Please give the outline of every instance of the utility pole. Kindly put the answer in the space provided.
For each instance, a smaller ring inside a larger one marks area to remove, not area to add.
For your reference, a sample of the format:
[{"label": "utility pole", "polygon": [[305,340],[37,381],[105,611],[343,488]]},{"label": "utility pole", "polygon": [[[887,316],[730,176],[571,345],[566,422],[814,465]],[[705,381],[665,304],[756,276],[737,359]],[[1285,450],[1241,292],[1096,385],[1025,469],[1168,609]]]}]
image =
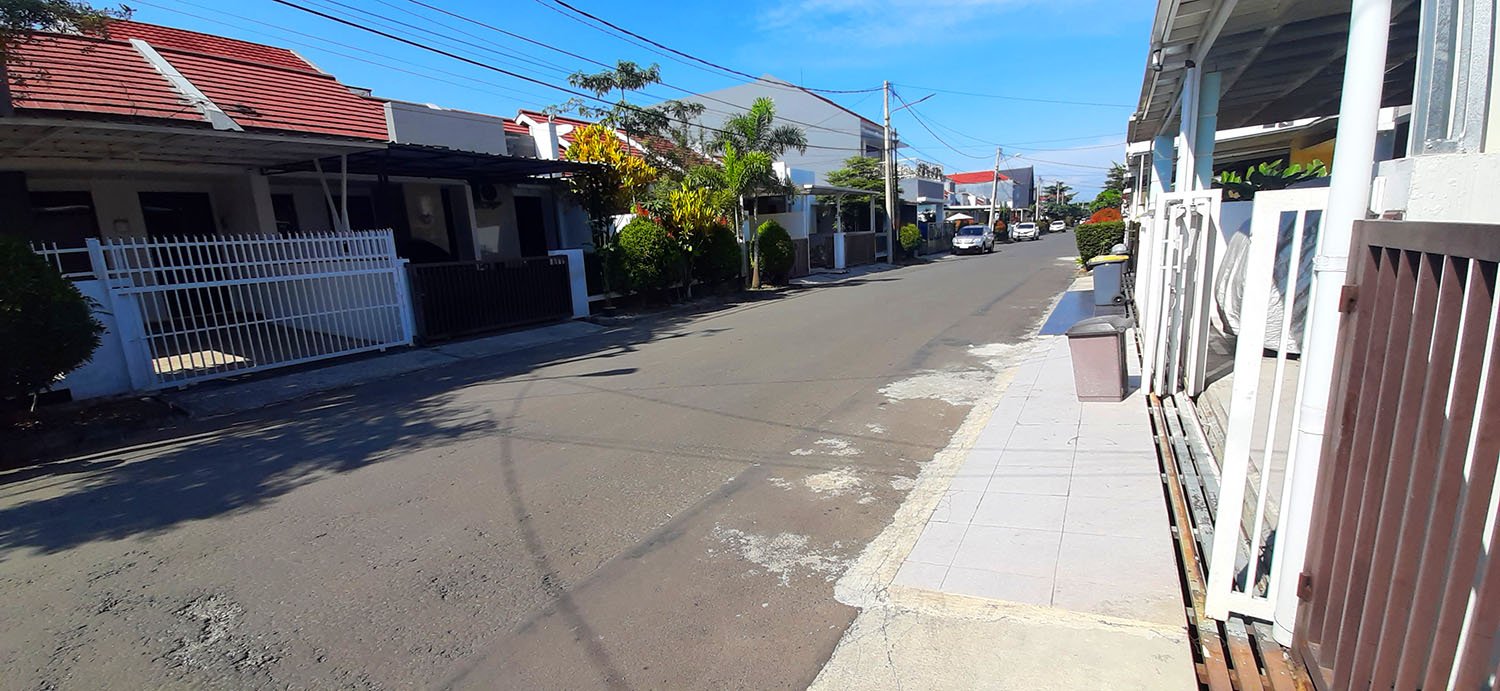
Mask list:
[{"label": "utility pole", "polygon": [[895,192],[895,164],[892,146],[890,99],[890,81],[883,81],[884,108],[883,155],[885,206],[887,218],[887,259],[889,263],[895,263],[895,232],[896,215]]},{"label": "utility pole", "polygon": [[992,193],[990,198],[989,213],[989,220],[990,232],[993,233],[995,228],[997,202],[1002,152],[1001,148],[997,147],[996,151],[992,185]]}]

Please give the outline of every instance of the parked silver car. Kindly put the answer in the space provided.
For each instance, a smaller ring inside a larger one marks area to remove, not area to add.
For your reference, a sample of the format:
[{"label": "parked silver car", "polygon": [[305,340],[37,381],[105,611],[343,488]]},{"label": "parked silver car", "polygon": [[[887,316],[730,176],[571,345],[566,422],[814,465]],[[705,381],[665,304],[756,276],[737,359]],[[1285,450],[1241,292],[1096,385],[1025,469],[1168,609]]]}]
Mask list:
[{"label": "parked silver car", "polygon": [[972,253],[983,253],[994,252],[994,237],[992,232],[983,225],[968,225],[958,229],[952,240],[952,250],[954,254]]},{"label": "parked silver car", "polygon": [[1019,222],[1014,225],[1011,230],[1011,238],[1014,241],[1031,240],[1037,240],[1040,236],[1040,231],[1036,223],[1032,222]]}]

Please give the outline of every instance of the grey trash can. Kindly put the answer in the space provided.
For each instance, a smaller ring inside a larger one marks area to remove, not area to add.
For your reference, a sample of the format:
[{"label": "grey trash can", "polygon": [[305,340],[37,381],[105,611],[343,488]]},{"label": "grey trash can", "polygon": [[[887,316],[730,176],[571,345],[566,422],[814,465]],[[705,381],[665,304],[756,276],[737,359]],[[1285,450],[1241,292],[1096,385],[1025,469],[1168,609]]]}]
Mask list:
[{"label": "grey trash can", "polygon": [[1083,319],[1065,332],[1069,342],[1077,398],[1081,401],[1119,402],[1127,395],[1127,374],[1124,336],[1131,323],[1127,318],[1108,316]]},{"label": "grey trash can", "polygon": [[1088,264],[1092,272],[1094,284],[1094,305],[1099,306],[1109,306],[1123,304],[1125,300],[1122,282],[1122,271],[1129,256],[1121,255],[1107,255],[1090,259]]}]

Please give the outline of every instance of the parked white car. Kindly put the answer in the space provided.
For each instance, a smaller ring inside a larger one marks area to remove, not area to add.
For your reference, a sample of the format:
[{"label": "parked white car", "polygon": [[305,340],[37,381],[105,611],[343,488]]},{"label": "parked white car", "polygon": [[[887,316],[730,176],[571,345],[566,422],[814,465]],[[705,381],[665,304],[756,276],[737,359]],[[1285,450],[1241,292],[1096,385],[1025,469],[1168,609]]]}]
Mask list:
[{"label": "parked white car", "polygon": [[1014,225],[1011,230],[1011,238],[1013,241],[1032,240],[1039,240],[1040,230],[1035,222],[1019,222]]},{"label": "parked white car", "polygon": [[994,251],[994,240],[993,233],[983,225],[969,225],[958,229],[952,240],[952,250],[954,254],[960,254],[971,252],[980,254]]},{"label": "parked white car", "polygon": [[1062,220],[1055,220],[1050,223],[1049,232],[1065,232],[1067,228],[1066,222]]}]

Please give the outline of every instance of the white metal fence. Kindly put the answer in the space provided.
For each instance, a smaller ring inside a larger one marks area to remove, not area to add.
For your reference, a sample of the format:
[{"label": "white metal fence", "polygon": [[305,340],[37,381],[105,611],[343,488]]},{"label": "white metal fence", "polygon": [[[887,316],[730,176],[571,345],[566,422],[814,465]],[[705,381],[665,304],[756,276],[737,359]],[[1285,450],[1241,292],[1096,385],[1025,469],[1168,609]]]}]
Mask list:
[{"label": "white metal fence", "polygon": [[403,260],[398,257],[390,230],[283,235],[114,238],[87,241],[88,272],[77,272],[77,248],[36,248],[73,278],[93,276],[107,285],[105,310],[113,313],[133,389],[162,388],[408,344],[414,335]]},{"label": "white metal fence", "polygon": [[1205,607],[1209,615],[1222,620],[1231,612],[1272,620],[1279,589],[1287,586],[1279,576],[1280,512],[1288,500],[1297,429],[1302,400],[1298,354],[1305,337],[1317,239],[1327,198],[1327,188],[1259,193],[1255,198],[1236,346],[1232,389],[1221,469],[1221,491],[1217,508]]},{"label": "white metal fence", "polygon": [[1191,192],[1161,194],[1155,201],[1154,216],[1139,242],[1142,256],[1140,261],[1137,302],[1144,341],[1147,345],[1143,353],[1143,384],[1159,395],[1169,395],[1183,389],[1194,396],[1204,389],[1208,337],[1212,304],[1212,270],[1217,238],[1221,190],[1203,190]]}]

